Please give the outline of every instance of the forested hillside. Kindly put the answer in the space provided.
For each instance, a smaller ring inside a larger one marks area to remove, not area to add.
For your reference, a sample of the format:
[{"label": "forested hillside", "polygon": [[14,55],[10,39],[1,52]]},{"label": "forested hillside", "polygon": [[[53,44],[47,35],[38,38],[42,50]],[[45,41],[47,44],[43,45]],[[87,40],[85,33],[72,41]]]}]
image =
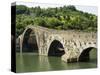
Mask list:
[{"label": "forested hillside", "polygon": [[59,30],[72,30],[87,31],[87,32],[94,31],[96,32],[97,30],[97,16],[95,16],[95,15],[80,11],[76,9],[76,7],[71,5],[67,6],[60,7],[50,8],[40,8],[40,6],[36,7],[32,7],[30,8],[23,5],[17,5],[16,8],[16,24],[17,36],[22,33],[26,26],[31,24],[32,25],[37,25],[49,28],[51,28]]}]

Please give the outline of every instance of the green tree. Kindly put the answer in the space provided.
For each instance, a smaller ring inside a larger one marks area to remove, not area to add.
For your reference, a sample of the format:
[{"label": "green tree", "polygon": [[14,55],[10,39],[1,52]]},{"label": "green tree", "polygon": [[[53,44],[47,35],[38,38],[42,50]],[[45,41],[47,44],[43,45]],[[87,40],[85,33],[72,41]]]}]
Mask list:
[{"label": "green tree", "polygon": [[34,25],[37,25],[46,27],[47,26],[46,22],[43,18],[39,17],[38,17],[34,19]]}]

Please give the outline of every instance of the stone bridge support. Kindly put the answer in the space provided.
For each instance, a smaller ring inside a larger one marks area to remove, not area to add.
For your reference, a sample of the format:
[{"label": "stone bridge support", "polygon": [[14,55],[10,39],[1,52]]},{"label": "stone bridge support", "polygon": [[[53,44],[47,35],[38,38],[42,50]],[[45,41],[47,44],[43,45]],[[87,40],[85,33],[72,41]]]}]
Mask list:
[{"label": "stone bridge support", "polygon": [[[71,43],[70,46],[65,46],[65,53],[66,54],[62,55],[61,59],[66,62],[73,62],[84,61],[88,61],[90,59],[89,52],[94,48],[98,49],[97,48],[97,44],[96,46],[95,42],[90,42],[92,43],[88,42],[86,43],[80,42],[82,43],[77,42],[77,43],[75,46],[73,41],[71,46]],[[82,45],[79,45],[80,43]]]},{"label": "stone bridge support", "polygon": [[[87,55],[88,57],[90,50],[90,49],[95,48],[97,48],[97,37],[96,33],[92,32],[90,33],[75,31],[59,31],[55,30],[42,27],[36,26],[28,26],[24,31],[18,38],[20,41],[20,53],[22,53],[23,48],[23,44],[25,43],[23,43],[25,36],[26,32],[28,32],[28,30],[34,31],[35,37],[36,35],[36,40],[38,48],[38,53],[39,55],[43,55],[47,56],[51,54],[48,54],[52,52],[56,55],[57,53],[55,52],[58,52],[59,55],[57,56],[60,56],[63,61],[68,62],[76,62],[80,60],[80,56],[84,57],[80,54]],[[82,53],[87,52],[84,54]],[[57,51],[58,49],[60,51]],[[28,34],[30,34],[29,32]],[[62,53],[59,53],[60,52]]]}]

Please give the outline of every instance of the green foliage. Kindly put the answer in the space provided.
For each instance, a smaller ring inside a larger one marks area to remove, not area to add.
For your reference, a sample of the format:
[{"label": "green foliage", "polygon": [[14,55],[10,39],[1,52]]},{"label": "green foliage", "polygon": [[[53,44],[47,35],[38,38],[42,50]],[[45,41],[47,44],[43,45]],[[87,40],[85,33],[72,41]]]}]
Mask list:
[{"label": "green foliage", "polygon": [[74,11],[76,11],[76,10],[75,6],[71,5],[67,6],[67,9]]},{"label": "green foliage", "polygon": [[45,20],[43,18],[39,17],[38,17],[34,19],[34,25],[37,25],[46,27],[46,25],[47,25]]},{"label": "green foliage", "polygon": [[63,30],[61,29],[65,30],[72,29],[70,30],[74,30],[89,31],[87,32],[93,31],[97,31],[97,16],[93,15],[94,14],[85,13],[76,9],[75,6],[70,5],[70,6],[57,7],[53,8],[40,8],[39,6],[35,7],[29,8],[23,5],[19,5],[17,6],[16,7],[16,25],[17,35],[20,35],[23,31],[27,25],[37,25],[50,28],[54,29]]},{"label": "green foliage", "polygon": [[61,21],[54,17],[50,18],[48,18],[47,23],[50,29],[51,28],[55,28],[59,26],[63,25],[63,23]]},{"label": "green foliage", "polygon": [[71,5],[67,6],[64,6],[62,9],[62,11],[66,12],[67,11],[76,11],[76,10],[75,6]]},{"label": "green foliage", "polygon": [[27,6],[21,5],[17,5],[16,8],[16,14],[29,14],[30,12],[29,13],[29,8],[25,7]]}]

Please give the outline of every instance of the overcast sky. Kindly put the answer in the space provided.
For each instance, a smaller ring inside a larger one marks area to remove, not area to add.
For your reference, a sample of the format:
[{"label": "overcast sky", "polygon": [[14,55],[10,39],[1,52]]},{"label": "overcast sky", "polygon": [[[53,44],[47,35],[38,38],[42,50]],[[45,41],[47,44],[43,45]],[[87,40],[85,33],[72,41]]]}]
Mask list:
[{"label": "overcast sky", "polygon": [[[42,8],[55,7],[61,7],[65,5],[63,4],[53,4],[45,3],[41,3],[27,2],[18,2],[15,4],[20,5],[25,5],[29,7],[33,7],[40,6]],[[78,5],[74,5],[76,8],[77,9],[81,11],[87,12],[90,13],[97,15],[98,15],[98,8],[95,6],[86,6]],[[67,5],[66,4],[66,6],[67,6]]]}]

